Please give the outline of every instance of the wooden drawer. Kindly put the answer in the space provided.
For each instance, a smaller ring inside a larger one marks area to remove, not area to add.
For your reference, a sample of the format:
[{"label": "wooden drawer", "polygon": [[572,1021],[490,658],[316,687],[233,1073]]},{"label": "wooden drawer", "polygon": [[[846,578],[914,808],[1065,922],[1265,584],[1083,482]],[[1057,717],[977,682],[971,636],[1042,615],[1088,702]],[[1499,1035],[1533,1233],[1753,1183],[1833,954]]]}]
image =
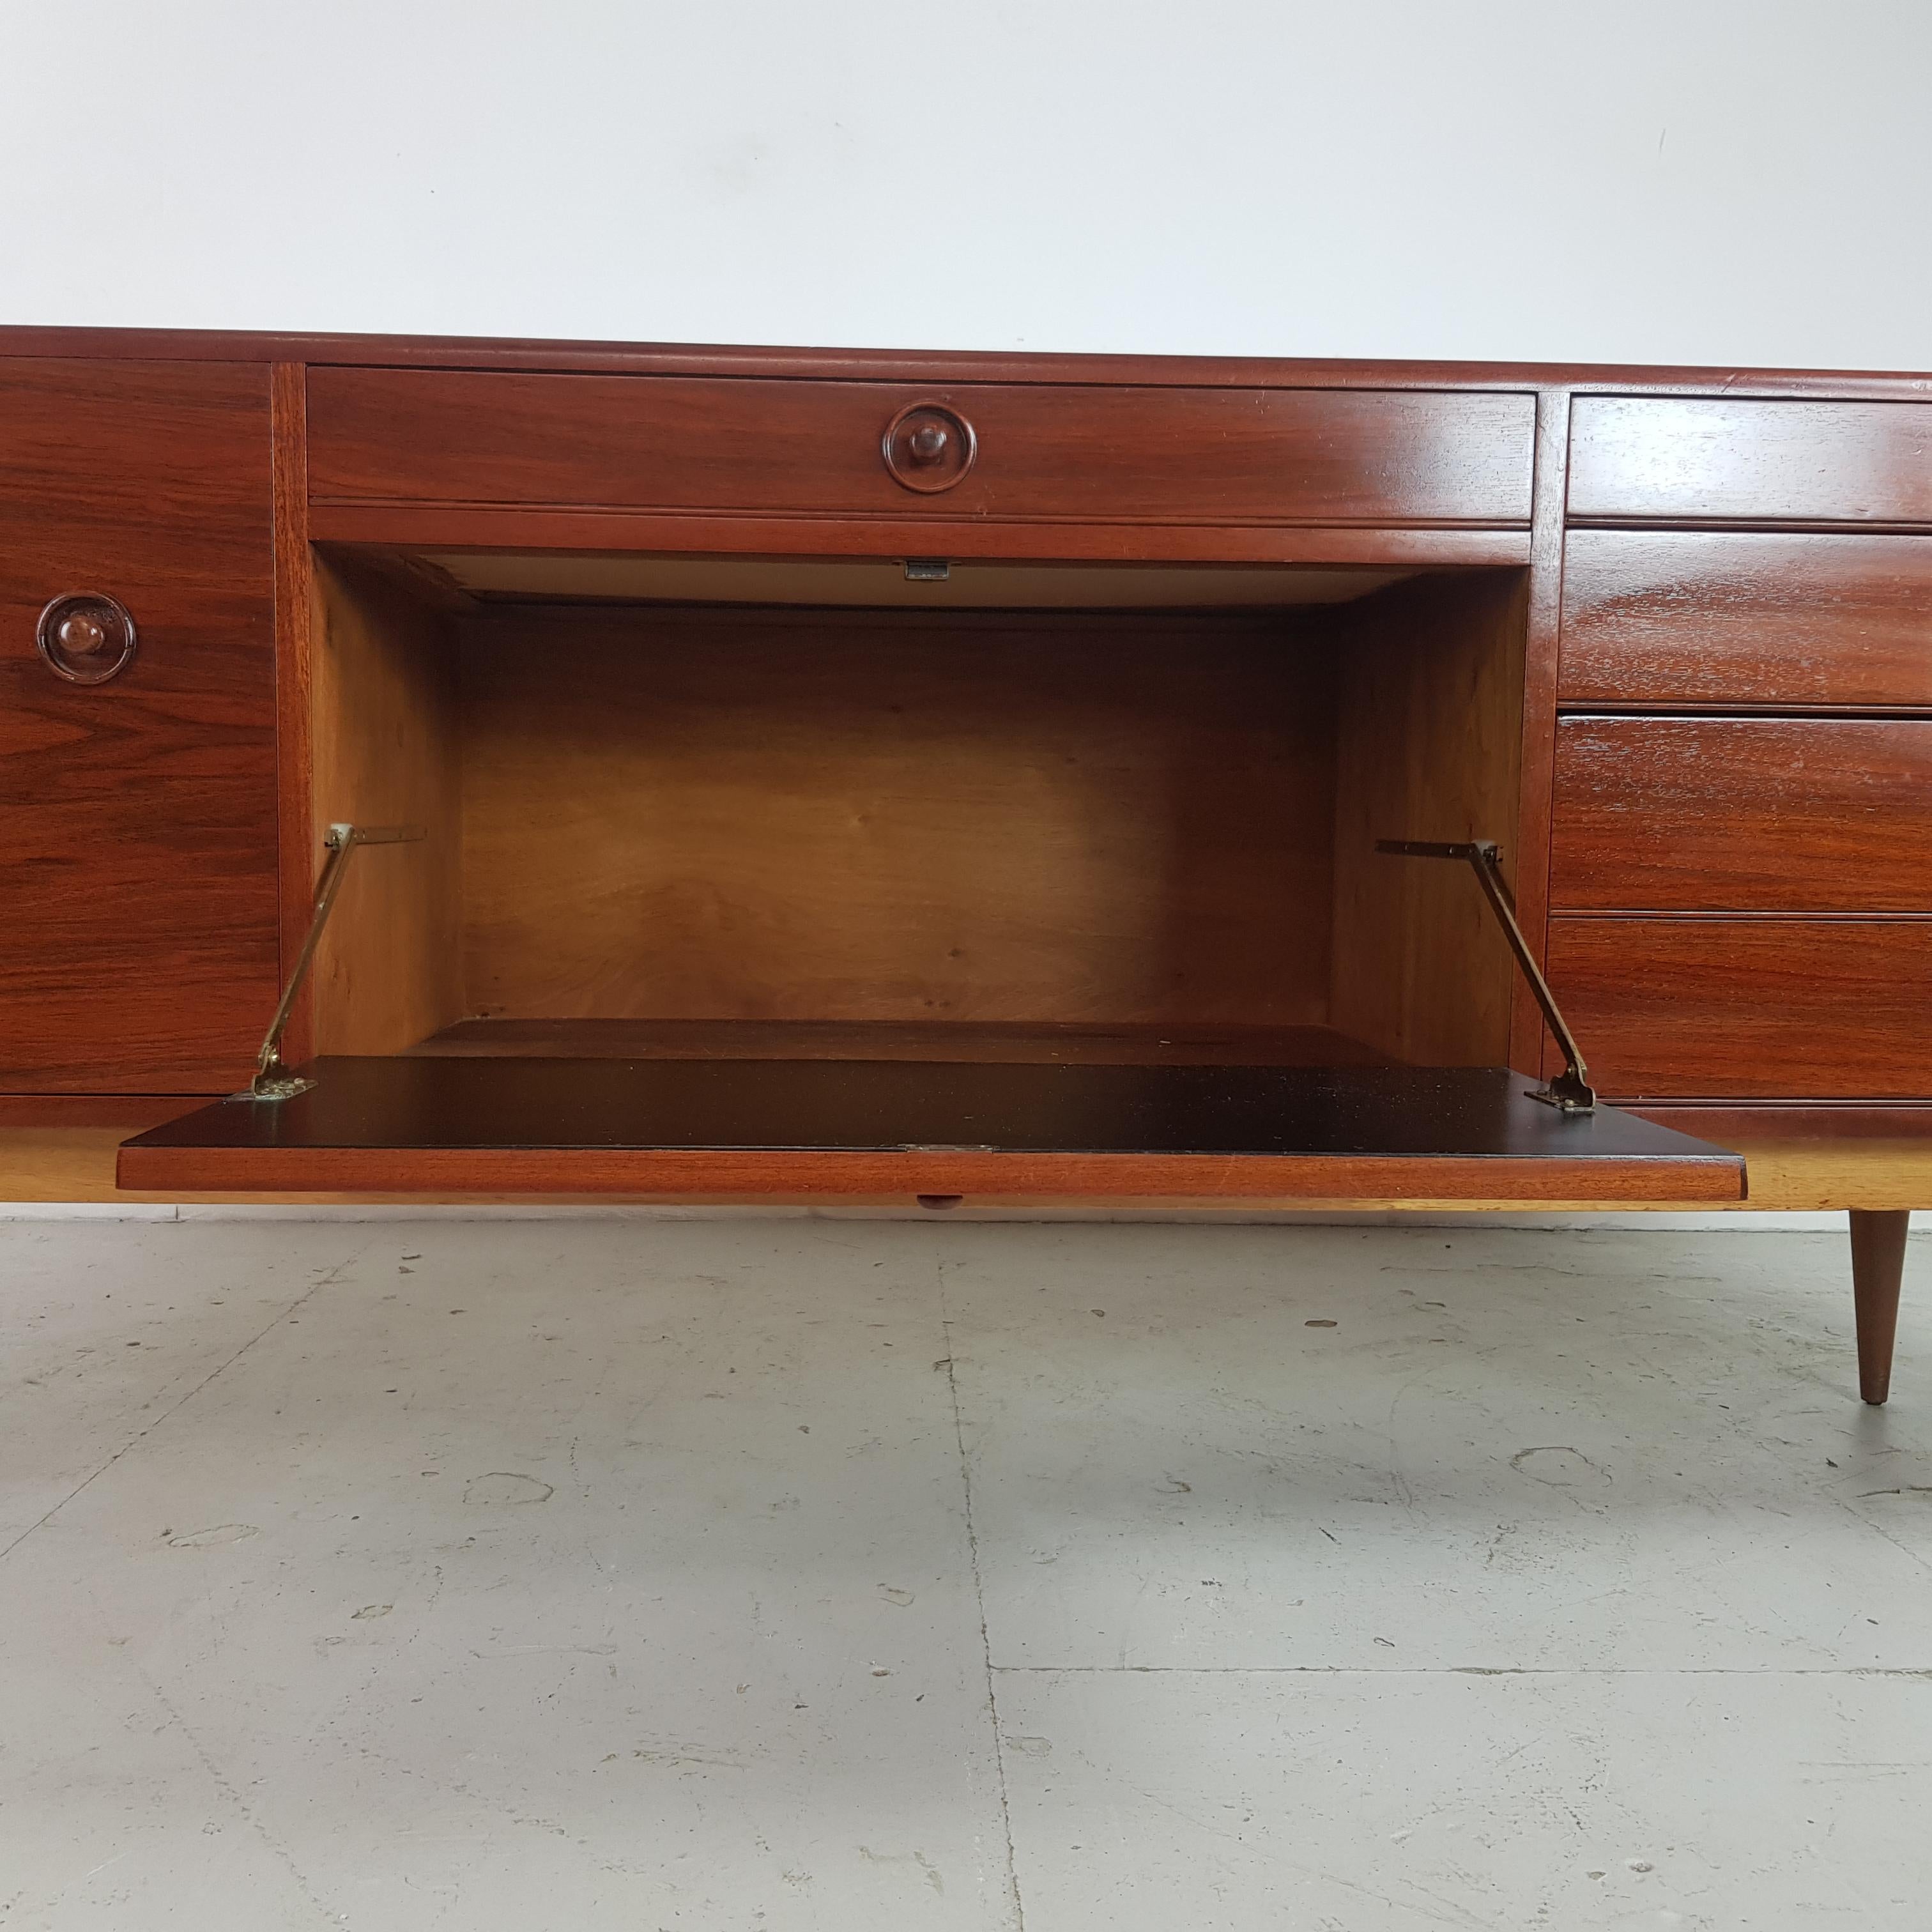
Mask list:
[{"label": "wooden drawer", "polygon": [[1774,523],[1932,524],[1932,403],[1580,396],[1572,404],[1568,514],[1580,519]]},{"label": "wooden drawer", "polygon": [[1680,918],[1654,919],[1554,918],[1549,925],[1548,976],[1601,1092],[1612,1100],[1812,1098],[1852,1100],[1922,1100],[1932,1095],[1932,920],[1906,919]]},{"label": "wooden drawer", "polygon": [[[0,358],[0,1092],[194,1093],[230,1089],[245,1075],[277,996],[277,796],[268,377],[261,364]],[[106,594],[126,606],[139,632],[134,660],[112,682],[64,682],[36,649],[37,617],[50,598],[71,593]]]},{"label": "wooden drawer", "polygon": [[1912,536],[1573,530],[1564,547],[1559,700],[1568,704],[1932,706],[1932,537]]},{"label": "wooden drawer", "polygon": [[1610,718],[1567,717],[1557,730],[1550,902],[1554,910],[1932,911],[1932,719]]},{"label": "wooden drawer", "polygon": [[[505,505],[1204,524],[1241,521],[1405,525],[1526,524],[1529,514],[1534,402],[1526,394],[982,384],[917,388],[878,382],[316,368],[309,374],[310,484],[317,501]],[[970,424],[977,447],[970,468],[952,486],[927,494],[896,481],[881,452],[887,428],[909,404],[936,404]]]}]

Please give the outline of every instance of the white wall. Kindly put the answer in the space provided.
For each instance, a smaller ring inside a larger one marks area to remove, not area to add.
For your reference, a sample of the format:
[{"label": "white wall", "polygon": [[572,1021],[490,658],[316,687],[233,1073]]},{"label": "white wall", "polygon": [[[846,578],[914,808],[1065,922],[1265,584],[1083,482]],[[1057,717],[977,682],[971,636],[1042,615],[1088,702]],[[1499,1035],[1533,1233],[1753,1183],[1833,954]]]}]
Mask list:
[{"label": "white wall", "polygon": [[24,322],[421,332],[793,344],[1932,368],[1932,0],[0,0],[0,320]]}]

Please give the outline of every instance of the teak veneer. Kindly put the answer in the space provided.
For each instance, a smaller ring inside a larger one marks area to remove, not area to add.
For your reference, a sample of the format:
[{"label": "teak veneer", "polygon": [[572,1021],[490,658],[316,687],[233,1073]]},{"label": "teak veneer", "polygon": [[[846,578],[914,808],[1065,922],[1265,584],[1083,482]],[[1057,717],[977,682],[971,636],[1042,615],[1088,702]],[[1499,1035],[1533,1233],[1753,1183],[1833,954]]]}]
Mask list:
[{"label": "teak veneer", "polygon": [[[44,1190],[115,1121],[140,1130],[118,1157],[130,1191],[736,1198],[1708,1205],[1753,1201],[1852,1210],[1864,1394],[1884,1397],[1906,1222],[1932,1132],[1932,379],[1918,376],[820,352],[20,329],[0,332],[0,721],[9,839],[0,862],[0,1142],[18,1147],[12,1191]],[[1580,1042],[1603,1104],[1567,1117],[1525,1096],[1563,1062],[1469,871],[1382,848],[1494,840],[1524,940]],[[328,826],[344,821],[410,834],[353,855],[284,1043],[317,1085],[289,1100],[236,1097],[307,933]]]}]

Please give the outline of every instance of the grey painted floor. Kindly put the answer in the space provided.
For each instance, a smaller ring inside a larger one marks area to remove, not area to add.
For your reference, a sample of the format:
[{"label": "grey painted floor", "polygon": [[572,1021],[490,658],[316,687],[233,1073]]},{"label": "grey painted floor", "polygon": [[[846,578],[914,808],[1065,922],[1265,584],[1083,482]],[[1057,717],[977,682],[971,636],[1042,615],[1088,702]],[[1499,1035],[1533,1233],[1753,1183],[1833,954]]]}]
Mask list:
[{"label": "grey painted floor", "polygon": [[1924,1243],[1916,1244],[1893,1409],[1855,1401],[1843,1239],[1814,1234],[934,1224],[608,1218],[0,1225],[0,1927],[556,1932],[992,1932],[1823,1927],[1923,1932],[1932,1905],[1932,1360]]}]

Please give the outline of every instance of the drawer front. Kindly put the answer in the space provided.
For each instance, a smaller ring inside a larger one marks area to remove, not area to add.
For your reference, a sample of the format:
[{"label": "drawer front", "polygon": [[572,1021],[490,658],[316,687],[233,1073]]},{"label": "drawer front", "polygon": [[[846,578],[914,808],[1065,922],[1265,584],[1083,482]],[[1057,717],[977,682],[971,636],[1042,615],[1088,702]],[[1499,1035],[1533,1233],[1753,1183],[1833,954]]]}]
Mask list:
[{"label": "drawer front", "polygon": [[1703,1099],[1922,1100],[1932,1096],[1932,922],[1923,920],[1553,918],[1549,926],[1548,961],[1550,982],[1603,1094],[1612,1100]]},{"label": "drawer front", "polygon": [[1563,580],[1559,700],[1571,704],[1932,706],[1932,536],[1573,530],[1567,537]]},{"label": "drawer front", "polygon": [[[0,1092],[194,1093],[232,1088],[246,1072],[277,996],[277,821],[270,432],[267,370],[260,365],[0,359]],[[74,593],[103,595],[124,604],[137,628],[134,657],[112,682],[77,684],[57,676],[36,646],[37,618],[51,599]]]},{"label": "drawer front", "polygon": [[[882,383],[315,368],[309,375],[310,490],[315,500],[1023,519],[1391,524],[1526,524],[1529,512],[1534,402],[1520,394],[964,385],[921,390]],[[895,444],[900,482],[884,454],[888,431],[904,411],[930,405],[947,436],[923,471],[902,434]],[[955,476],[968,427],[974,449],[970,467]]]},{"label": "drawer front", "polygon": [[1932,911],[1932,719],[1569,718],[1557,729],[1550,901],[1554,910]]},{"label": "drawer front", "polygon": [[1568,513],[1573,518],[1616,520],[1932,524],[1932,403],[1587,397],[1576,398],[1572,407]]}]

